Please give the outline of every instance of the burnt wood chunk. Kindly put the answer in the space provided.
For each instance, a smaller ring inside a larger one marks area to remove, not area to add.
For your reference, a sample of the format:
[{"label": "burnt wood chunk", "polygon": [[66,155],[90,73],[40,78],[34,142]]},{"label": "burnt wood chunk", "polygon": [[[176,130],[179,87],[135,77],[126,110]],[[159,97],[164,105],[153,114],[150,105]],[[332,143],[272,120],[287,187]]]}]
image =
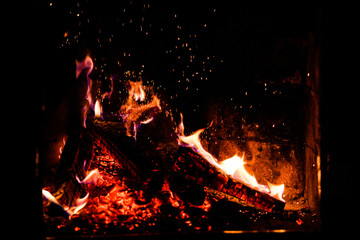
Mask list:
[{"label": "burnt wood chunk", "polygon": [[99,147],[103,150],[108,153],[110,157],[114,159],[124,171],[123,171],[127,177],[134,178],[141,178],[142,174],[139,168],[126,156],[120,151],[118,146],[116,146],[113,142],[106,139],[100,135],[100,134],[93,130],[88,130],[87,133],[90,136],[94,139],[95,145]]},{"label": "burnt wood chunk", "polygon": [[227,175],[219,169],[212,165],[199,155],[189,148],[179,147],[174,162],[174,171],[182,175],[185,179],[190,180],[200,185],[235,197],[245,202],[249,205],[268,212],[276,212],[284,210],[285,203],[269,195],[249,187],[240,181],[232,178]]},{"label": "burnt wood chunk", "polygon": [[92,138],[91,138],[83,131],[76,131],[71,134],[68,138],[64,146],[64,149],[61,155],[59,167],[51,190],[51,194],[55,196],[60,204],[64,206],[70,206],[75,203],[76,199],[84,197],[86,195],[86,191],[83,185],[79,183],[77,179],[84,179],[86,176],[86,172],[88,164],[83,164],[91,162],[94,157],[93,147],[94,143]]},{"label": "burnt wood chunk", "polygon": [[[132,187],[144,190],[149,189],[149,192],[153,192],[153,188],[157,189],[162,186],[162,180],[167,173],[165,165],[168,164],[170,169],[172,165],[170,160],[172,160],[177,148],[172,151],[170,146],[166,149],[160,148],[151,141],[146,138],[139,138],[136,140],[132,137],[126,136],[126,129],[122,121],[108,121],[96,119],[85,131],[87,135],[91,136],[95,143],[96,148],[100,149],[107,154],[110,158],[116,162],[116,168],[119,178],[125,179],[127,187]],[[104,169],[108,174],[110,169]]]}]

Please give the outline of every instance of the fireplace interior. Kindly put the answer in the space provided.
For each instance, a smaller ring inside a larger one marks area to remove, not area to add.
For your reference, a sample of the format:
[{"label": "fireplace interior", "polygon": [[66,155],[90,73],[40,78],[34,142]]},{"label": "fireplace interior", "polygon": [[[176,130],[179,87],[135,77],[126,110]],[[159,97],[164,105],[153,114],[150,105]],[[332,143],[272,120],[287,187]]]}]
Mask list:
[{"label": "fireplace interior", "polygon": [[49,30],[45,37],[48,60],[44,62],[46,79],[42,82],[41,119],[41,131],[36,160],[37,174],[41,187],[41,235],[45,238],[84,237],[102,237],[157,236],[161,234],[234,234],[308,232],[315,233],[321,231],[322,162],[320,121],[321,93],[320,78],[321,28],[321,11],[317,8],[266,9],[248,8],[219,2],[194,4],[189,1],[174,2],[140,1],[103,2],[77,1],[70,3],[52,1],[38,4],[39,19],[46,19],[40,26]]}]

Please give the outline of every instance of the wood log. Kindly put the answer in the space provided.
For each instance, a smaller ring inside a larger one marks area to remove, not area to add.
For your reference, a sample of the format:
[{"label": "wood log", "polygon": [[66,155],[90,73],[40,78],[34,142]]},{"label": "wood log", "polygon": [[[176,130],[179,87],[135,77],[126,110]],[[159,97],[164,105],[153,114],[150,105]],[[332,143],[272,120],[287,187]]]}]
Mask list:
[{"label": "wood log", "polygon": [[135,141],[135,139],[126,135],[126,129],[122,121],[109,121],[96,119],[86,130],[87,134],[93,138],[97,147],[99,147],[107,153],[113,159],[118,162],[117,166],[121,169],[121,176],[132,185],[125,185],[146,191],[153,192],[152,188],[161,188],[162,184],[158,177],[162,175],[161,180],[166,174],[167,163],[172,168],[171,160],[175,153],[177,148],[173,149],[173,147],[169,145],[166,149],[160,147],[152,141],[145,138],[140,138]]},{"label": "wood log", "polygon": [[128,177],[137,180],[141,178],[142,174],[140,170],[133,162],[129,160],[129,158],[125,156],[113,142],[102,137],[96,130],[92,129],[85,132],[92,137],[96,145],[96,146],[100,147],[103,151],[107,152],[108,155],[116,161],[118,162],[120,169],[121,167],[124,173],[125,173],[125,177]]},{"label": "wood log", "polygon": [[219,169],[212,165],[192,150],[190,148],[180,147],[175,157],[173,170],[182,175],[185,179],[190,180],[200,185],[232,196],[244,201],[249,205],[268,212],[276,212],[284,210],[285,203],[266,194],[252,188],[246,185],[240,181],[232,178],[227,175]]},{"label": "wood log", "polygon": [[92,139],[86,134],[84,134],[84,131],[74,131],[68,138],[64,146],[64,149],[61,155],[60,160],[60,164],[58,169],[53,183],[51,189],[49,189],[51,193],[57,200],[62,206],[67,207],[72,206],[77,199],[86,196],[86,190],[83,185],[78,182],[77,179],[82,179],[86,177],[86,171],[88,166],[83,164],[91,162],[94,156],[93,147],[94,143]]}]

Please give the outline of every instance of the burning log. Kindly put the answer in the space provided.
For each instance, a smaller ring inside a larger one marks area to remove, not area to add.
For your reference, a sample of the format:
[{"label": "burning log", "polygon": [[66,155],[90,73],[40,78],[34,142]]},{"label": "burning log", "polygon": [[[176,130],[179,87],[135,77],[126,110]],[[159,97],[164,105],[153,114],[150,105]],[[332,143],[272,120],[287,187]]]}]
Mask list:
[{"label": "burning log", "polygon": [[[96,146],[107,154],[115,162],[117,175],[126,181],[125,185],[139,189],[144,190],[146,196],[148,192],[153,193],[154,189],[158,189],[162,186],[164,178],[166,174],[164,164],[168,159],[172,159],[173,155],[166,154],[170,151],[155,148],[152,143],[141,138],[135,141],[135,139],[126,135],[127,130],[122,121],[107,121],[96,119],[86,130],[87,134],[92,137]],[[108,167],[105,172],[112,171]],[[174,155],[176,148],[171,151]]]},{"label": "burning log", "polygon": [[249,205],[268,212],[273,212],[282,211],[286,203],[250,187],[249,187],[240,181],[232,178],[219,170],[218,169],[189,148],[183,147],[179,147],[178,151],[175,157],[175,161],[173,169],[176,172],[180,174],[186,179],[194,182],[202,186],[227,194],[235,197],[245,202]]},{"label": "burning log", "polygon": [[60,165],[55,177],[55,181],[52,186],[43,189],[43,194],[45,198],[49,200],[49,202],[54,204],[60,207],[66,215],[70,215],[74,214],[86,205],[86,202],[88,195],[84,186],[79,179],[85,179],[87,174],[86,173],[90,163],[94,157],[93,147],[94,141],[82,132],[75,132],[70,136],[69,136],[66,142],[60,158]]},{"label": "burning log", "polygon": [[94,141],[94,143],[104,151],[106,151],[109,155],[112,158],[116,161],[121,169],[122,169],[125,176],[136,179],[141,177],[142,174],[139,168],[123,154],[113,142],[108,140],[103,137],[94,129],[86,131],[86,132]]}]

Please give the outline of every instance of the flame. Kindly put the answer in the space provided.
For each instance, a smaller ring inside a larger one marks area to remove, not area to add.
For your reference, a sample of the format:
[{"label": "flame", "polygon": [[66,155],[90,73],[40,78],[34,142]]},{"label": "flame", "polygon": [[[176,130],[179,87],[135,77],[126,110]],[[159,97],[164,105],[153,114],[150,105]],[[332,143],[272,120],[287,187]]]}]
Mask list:
[{"label": "flame", "polygon": [[267,183],[270,189],[270,193],[269,195],[284,202],[285,202],[285,201],[282,197],[284,190],[285,186],[284,184],[276,185],[272,184],[268,182],[269,183]]},{"label": "flame", "polygon": [[107,98],[109,101],[113,92],[113,78],[114,77],[110,76],[110,84],[111,82],[110,87],[110,91],[108,92],[103,93],[102,95],[102,99],[103,99]]},{"label": "flame", "polygon": [[60,206],[61,206],[61,205],[52,194],[48,191],[44,189],[42,189],[42,194],[48,201]]},{"label": "flame", "polygon": [[270,193],[269,189],[266,185],[262,185],[258,183],[254,175],[250,174],[245,168],[244,155],[240,158],[236,153],[234,156],[230,158],[223,161],[219,164],[221,169],[227,174],[231,176],[233,178],[239,180],[243,182],[247,185],[253,188],[266,193]]},{"label": "flame", "polygon": [[66,141],[67,141],[67,136],[64,136],[62,139],[62,144],[59,148],[59,152],[58,159],[62,158],[61,157],[61,155],[64,149]]},{"label": "flame", "polygon": [[[42,194],[48,201],[57,205],[61,207],[69,216],[71,219],[71,216],[76,214],[80,212],[87,204],[90,193],[88,191],[87,194],[82,198],[78,198],[74,200],[70,206],[66,206],[60,203],[57,198],[50,193],[50,192],[45,189],[42,189]],[[99,171],[98,169],[94,169],[88,173],[86,177],[82,180],[79,179],[78,176],[75,176],[76,180],[81,184],[89,184],[94,183],[99,179],[100,175]]]},{"label": "flame", "polygon": [[86,74],[88,77],[91,72],[92,72],[93,68],[94,65],[92,60],[90,56],[88,55],[87,55],[84,60],[80,62],[76,60],[76,78],[78,78],[82,71],[86,69],[87,69]]},{"label": "flame", "polygon": [[42,194],[48,201],[57,205],[61,207],[69,216],[70,217],[73,215],[77,214],[78,212],[86,206],[88,200],[89,194],[88,192],[83,198],[79,198],[75,200],[73,204],[70,206],[65,206],[60,203],[59,202],[50,192],[44,189],[42,189]]},{"label": "flame", "polygon": [[184,135],[184,130],[183,117],[181,113],[181,121],[176,131],[177,136],[179,145],[185,147],[190,147],[210,163],[218,168],[235,179],[239,180],[250,187],[256,189],[284,202],[286,201],[282,197],[284,190],[284,184],[278,185],[274,185],[268,182],[268,186],[264,185],[258,183],[254,175],[250,174],[245,168],[244,155],[240,157],[236,154],[232,157],[225,160],[219,163],[217,159],[204,149],[201,143],[200,138],[200,134],[206,129],[200,129],[191,135],[187,136]]},{"label": "flame", "polygon": [[95,107],[94,113],[95,111],[95,118],[102,118],[102,105],[101,107],[100,103],[98,99],[95,104],[95,105],[94,109]]},{"label": "flame", "polygon": [[90,171],[84,179],[82,180],[79,179],[77,175],[76,178],[76,179],[79,183],[84,184],[89,184],[94,183],[99,179],[100,175],[99,170],[97,169],[93,169],[95,170]]},{"label": "flame", "polygon": [[[89,55],[87,55],[84,60],[80,62],[76,60],[76,78],[79,78],[80,74],[85,70],[87,82],[87,90],[85,98],[90,106],[90,108],[94,110],[94,105],[91,93],[92,86],[93,82],[89,76],[93,69],[94,65],[93,61]],[[89,108],[86,104],[83,108],[83,125],[86,129],[86,119]]]},{"label": "flame", "polygon": [[[161,110],[160,101],[156,95],[152,95],[151,102],[146,103],[145,101],[146,95],[144,90],[142,86],[142,81],[136,82],[129,81],[129,86],[130,86],[128,98],[126,104],[122,106],[119,112],[124,122],[124,124],[127,130],[127,136],[132,136],[136,141],[136,136],[138,128],[143,124],[147,124],[151,122],[156,114],[162,111]],[[145,103],[139,103],[143,101]]]},{"label": "flame", "polygon": [[206,129],[200,129],[191,135],[187,136],[184,135],[184,131],[183,116],[184,115],[180,114],[181,118],[181,122],[176,132],[178,137],[178,144],[183,147],[191,147],[194,151],[198,153],[202,156],[212,164],[218,167],[219,167],[217,159],[216,159],[202,147],[199,136]]},{"label": "flame", "polygon": [[145,99],[145,92],[142,87],[142,81],[137,82],[129,81],[130,87],[129,96],[133,98],[136,101],[144,101]]},{"label": "flame", "polygon": [[88,192],[85,197],[76,199],[75,202],[75,206],[72,206],[68,211],[70,214],[70,216],[76,214],[87,205],[89,194]]}]

